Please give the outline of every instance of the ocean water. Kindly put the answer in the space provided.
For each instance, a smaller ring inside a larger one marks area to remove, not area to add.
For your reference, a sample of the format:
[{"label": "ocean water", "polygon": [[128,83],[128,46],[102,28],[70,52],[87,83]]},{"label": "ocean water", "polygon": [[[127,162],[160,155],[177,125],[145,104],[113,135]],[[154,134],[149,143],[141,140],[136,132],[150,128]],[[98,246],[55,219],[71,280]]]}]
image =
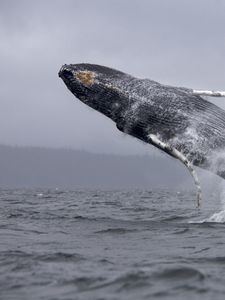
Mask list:
[{"label": "ocean water", "polygon": [[68,191],[60,190],[1,190],[0,197],[0,299],[41,299],[45,300],[100,299],[199,299],[225,299],[225,215],[221,203],[221,195],[213,193],[204,197],[202,209],[196,209],[196,197],[195,192],[186,191],[180,192],[165,190],[103,191],[97,190],[93,191],[83,190]]}]

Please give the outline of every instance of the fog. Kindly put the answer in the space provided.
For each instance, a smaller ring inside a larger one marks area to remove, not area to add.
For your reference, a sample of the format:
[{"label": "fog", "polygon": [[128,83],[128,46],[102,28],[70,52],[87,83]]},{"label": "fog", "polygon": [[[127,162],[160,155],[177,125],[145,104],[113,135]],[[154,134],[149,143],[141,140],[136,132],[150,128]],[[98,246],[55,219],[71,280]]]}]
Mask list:
[{"label": "fog", "polygon": [[[172,0],[168,1],[156,0],[118,0],[108,1],[104,0],[74,1],[24,1],[0,0],[0,60],[1,64],[0,79],[0,144],[54,147],[66,147],[100,153],[139,154],[151,153],[153,148],[119,132],[113,122],[79,102],[66,88],[57,74],[62,64],[86,62],[104,65],[119,69],[138,77],[149,78],[163,83],[200,89],[225,89],[225,1],[197,0]],[[225,109],[223,100],[213,101]]]}]

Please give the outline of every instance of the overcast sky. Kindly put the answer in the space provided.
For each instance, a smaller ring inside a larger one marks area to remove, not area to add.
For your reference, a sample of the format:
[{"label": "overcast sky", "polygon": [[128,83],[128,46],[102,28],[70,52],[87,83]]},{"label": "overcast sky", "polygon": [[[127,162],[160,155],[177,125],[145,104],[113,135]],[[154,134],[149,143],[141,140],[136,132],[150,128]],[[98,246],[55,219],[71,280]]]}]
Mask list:
[{"label": "overcast sky", "polygon": [[[113,122],[81,103],[69,92],[57,74],[62,64],[87,62],[100,64],[119,69],[138,77],[149,78],[167,84],[203,89],[225,89],[225,0],[119,0],[43,1],[0,0],[0,144],[68,147],[97,152],[130,153],[148,153],[153,148],[119,132]],[[215,102],[225,109],[225,100],[221,99]]]}]

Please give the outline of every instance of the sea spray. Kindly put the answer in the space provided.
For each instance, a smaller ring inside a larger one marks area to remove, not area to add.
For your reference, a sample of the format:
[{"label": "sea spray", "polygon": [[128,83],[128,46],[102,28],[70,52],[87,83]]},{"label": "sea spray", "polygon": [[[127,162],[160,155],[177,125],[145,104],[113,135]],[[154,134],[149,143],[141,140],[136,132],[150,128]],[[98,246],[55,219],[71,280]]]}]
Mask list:
[{"label": "sea spray", "polygon": [[188,222],[191,223],[213,223],[225,223],[225,185],[224,181],[221,181],[219,185],[219,190],[215,192],[212,193],[212,197],[210,198],[215,199],[215,198],[219,199],[220,205],[219,211],[215,212],[208,217],[201,220],[193,220]]},{"label": "sea spray", "polygon": [[219,196],[221,205],[221,209],[220,211],[215,213],[207,219],[204,221],[207,222],[224,223],[225,223],[225,183],[223,182],[221,182],[220,187],[220,192]]}]

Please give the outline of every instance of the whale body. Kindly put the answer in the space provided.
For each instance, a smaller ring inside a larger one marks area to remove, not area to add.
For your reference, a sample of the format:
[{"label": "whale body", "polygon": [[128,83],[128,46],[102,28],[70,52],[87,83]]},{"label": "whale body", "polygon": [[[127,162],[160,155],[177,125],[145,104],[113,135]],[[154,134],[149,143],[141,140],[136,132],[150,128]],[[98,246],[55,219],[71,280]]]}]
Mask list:
[{"label": "whale body", "polygon": [[[192,89],[181,87],[175,87],[161,84],[155,81],[148,79],[140,79],[120,71],[103,66],[91,64],[75,64],[63,65],[59,71],[59,75],[62,79],[68,88],[79,100],[108,117],[115,122],[118,129],[123,132],[150,144],[149,135],[156,135],[162,142],[179,151],[194,165],[210,171],[225,179],[225,111],[202,97],[193,93]],[[158,148],[170,155],[173,156],[171,151],[154,144]]]}]

